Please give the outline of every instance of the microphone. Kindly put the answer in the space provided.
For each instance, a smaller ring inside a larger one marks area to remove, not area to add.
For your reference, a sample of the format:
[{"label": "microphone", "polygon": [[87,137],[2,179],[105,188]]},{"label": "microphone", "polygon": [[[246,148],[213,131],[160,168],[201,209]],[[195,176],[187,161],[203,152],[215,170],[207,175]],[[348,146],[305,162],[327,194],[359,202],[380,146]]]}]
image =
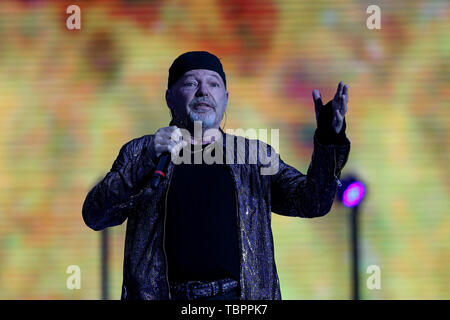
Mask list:
[{"label": "microphone", "polygon": [[169,152],[165,152],[161,154],[159,158],[158,163],[152,177],[151,182],[151,187],[155,189],[156,188],[158,187],[163,178],[165,178],[167,171],[168,165],[170,161],[171,154]]},{"label": "microphone", "polygon": [[[171,153],[169,152],[164,152],[159,156],[158,163],[155,170],[151,180],[151,187],[155,189],[156,188],[157,188],[162,180],[162,179],[166,177],[167,169],[171,159]],[[174,118],[170,121],[169,126],[177,125],[178,127],[182,128],[184,127],[181,121],[180,122],[178,118]]]}]

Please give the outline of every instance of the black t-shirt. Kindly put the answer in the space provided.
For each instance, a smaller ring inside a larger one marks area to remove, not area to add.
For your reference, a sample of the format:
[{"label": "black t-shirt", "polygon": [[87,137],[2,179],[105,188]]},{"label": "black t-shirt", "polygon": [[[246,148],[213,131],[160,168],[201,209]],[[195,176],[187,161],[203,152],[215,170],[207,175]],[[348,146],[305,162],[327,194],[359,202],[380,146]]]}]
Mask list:
[{"label": "black t-shirt", "polygon": [[168,277],[170,282],[193,281],[212,281],[230,277],[239,280],[240,262],[238,240],[237,213],[234,182],[231,174],[225,164],[194,164],[192,155],[190,164],[179,164],[174,166],[174,171],[168,192],[167,213],[165,231],[165,245],[168,263]]}]

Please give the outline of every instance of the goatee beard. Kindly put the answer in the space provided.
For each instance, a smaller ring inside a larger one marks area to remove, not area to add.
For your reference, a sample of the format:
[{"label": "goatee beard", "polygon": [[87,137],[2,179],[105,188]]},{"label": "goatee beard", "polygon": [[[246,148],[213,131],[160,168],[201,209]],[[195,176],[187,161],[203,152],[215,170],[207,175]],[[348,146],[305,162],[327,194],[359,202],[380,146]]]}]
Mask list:
[{"label": "goatee beard", "polygon": [[202,123],[202,128],[205,129],[211,128],[214,125],[215,121],[215,114],[211,113],[213,112],[208,112],[207,114],[203,115],[204,114],[200,115],[198,114],[193,111],[192,110],[189,114],[189,118],[190,118],[192,124],[196,121],[201,121]]}]

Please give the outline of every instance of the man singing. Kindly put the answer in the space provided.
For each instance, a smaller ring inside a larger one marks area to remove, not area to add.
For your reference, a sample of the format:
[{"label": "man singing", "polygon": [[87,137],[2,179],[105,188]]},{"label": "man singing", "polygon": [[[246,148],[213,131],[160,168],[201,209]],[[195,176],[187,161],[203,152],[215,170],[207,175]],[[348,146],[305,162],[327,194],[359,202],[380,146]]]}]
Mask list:
[{"label": "man singing", "polygon": [[[208,300],[281,299],[280,287],[274,257],[274,250],[271,226],[271,213],[308,218],[324,216],[330,211],[339,181],[340,173],[348,158],[350,143],[345,134],[348,97],[348,86],[340,82],[333,100],[323,106],[319,91],[313,90],[317,127],[314,137],[314,149],[311,162],[306,175],[283,162],[271,146],[258,141],[225,133],[220,127],[228,102],[226,78],[221,62],[215,55],[204,51],[193,51],[180,55],[170,67],[166,100],[172,116],[170,126],[158,129],[156,133],[132,140],[123,146],[110,171],[87,195],[82,212],[86,225],[96,231],[121,224],[128,218],[125,245],[122,299]],[[150,182],[161,155],[169,152],[172,156],[159,186],[153,188]],[[267,159],[277,159],[275,169],[269,172],[262,172],[269,167]],[[215,156],[216,162],[207,161],[205,155]],[[179,155],[186,161],[175,161]],[[259,148],[251,148],[256,141]]]}]

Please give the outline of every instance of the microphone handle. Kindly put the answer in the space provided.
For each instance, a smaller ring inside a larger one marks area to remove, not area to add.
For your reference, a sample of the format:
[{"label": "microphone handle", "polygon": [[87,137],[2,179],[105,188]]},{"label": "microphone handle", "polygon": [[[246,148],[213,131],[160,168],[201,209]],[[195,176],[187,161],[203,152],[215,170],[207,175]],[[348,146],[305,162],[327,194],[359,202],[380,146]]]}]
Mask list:
[{"label": "microphone handle", "polygon": [[167,172],[167,168],[170,161],[171,154],[169,152],[165,152],[160,155],[157,166],[156,167],[151,180],[151,187],[155,189],[159,186],[160,182],[165,178]]}]

